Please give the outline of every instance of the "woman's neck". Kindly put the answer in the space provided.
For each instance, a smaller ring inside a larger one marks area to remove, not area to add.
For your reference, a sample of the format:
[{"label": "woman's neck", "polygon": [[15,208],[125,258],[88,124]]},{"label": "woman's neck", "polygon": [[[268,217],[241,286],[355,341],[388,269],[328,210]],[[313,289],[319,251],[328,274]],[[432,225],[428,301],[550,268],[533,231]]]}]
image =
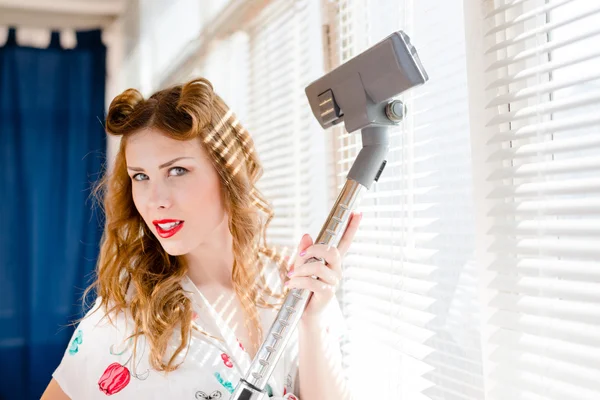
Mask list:
[{"label": "woman's neck", "polygon": [[223,220],[206,241],[202,243],[195,249],[189,253],[183,256],[188,266],[188,275],[193,283],[200,288],[210,288],[226,290],[233,290],[232,278],[232,273],[234,261],[233,246],[233,238],[228,227],[228,217],[225,213]]}]

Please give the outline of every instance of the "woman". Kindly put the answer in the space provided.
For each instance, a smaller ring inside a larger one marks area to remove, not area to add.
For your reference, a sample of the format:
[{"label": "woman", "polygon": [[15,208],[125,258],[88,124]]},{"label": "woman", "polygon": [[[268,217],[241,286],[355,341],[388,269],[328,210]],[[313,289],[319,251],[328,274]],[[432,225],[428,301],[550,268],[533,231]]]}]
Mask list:
[{"label": "woman", "polygon": [[[106,120],[106,132],[122,137],[113,171],[105,176],[98,188],[102,193],[106,222],[96,273],[97,279],[86,291],[96,288],[98,297],[93,307],[80,322],[42,399],[94,399],[109,396],[127,399],[228,399],[255,356],[287,293],[292,287],[313,291],[294,337],[289,343],[269,382],[269,397],[283,399],[345,399],[350,397],[342,382],[338,337],[341,318],[334,292],[342,276],[341,261],[358,227],[360,216],[353,216],[337,249],[314,244],[308,234],[302,238],[288,279],[288,259],[266,245],[265,230],[274,214],[255,186],[262,172],[251,138],[207,80],[202,78],[155,93],[146,101],[136,89],[127,89],[112,101]],[[325,262],[303,264],[313,257],[323,258]]]}]

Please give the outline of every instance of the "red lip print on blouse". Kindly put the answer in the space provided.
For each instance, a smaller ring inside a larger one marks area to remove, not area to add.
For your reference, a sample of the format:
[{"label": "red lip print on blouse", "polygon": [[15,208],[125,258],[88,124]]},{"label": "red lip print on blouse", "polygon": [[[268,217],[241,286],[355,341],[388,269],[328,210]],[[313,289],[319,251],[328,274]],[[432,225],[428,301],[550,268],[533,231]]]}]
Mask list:
[{"label": "red lip print on blouse", "polygon": [[233,367],[233,363],[230,361],[230,357],[225,353],[222,353],[221,356],[222,360],[223,358],[224,363],[228,368],[232,368]]},{"label": "red lip print on blouse", "polygon": [[109,365],[101,377],[98,382],[99,388],[102,391],[107,395],[112,395],[117,393],[129,384],[130,380],[130,373],[128,369],[117,362],[116,362]]}]

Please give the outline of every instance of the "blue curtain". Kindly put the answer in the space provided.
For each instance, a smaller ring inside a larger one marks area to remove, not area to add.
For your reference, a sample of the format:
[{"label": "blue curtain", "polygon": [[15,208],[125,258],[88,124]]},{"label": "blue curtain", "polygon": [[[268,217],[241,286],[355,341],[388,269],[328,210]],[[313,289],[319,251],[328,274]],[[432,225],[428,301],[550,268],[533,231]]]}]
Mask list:
[{"label": "blue curtain", "polygon": [[[105,160],[105,134],[103,126],[106,65],[106,49],[101,40],[101,30],[77,32],[77,46],[73,49],[61,49],[58,32],[52,33],[52,40],[47,50],[17,46],[15,30],[11,29],[6,43],[0,50],[0,350],[0,399],[39,399],[63,355],[73,330],[69,323],[82,316],[81,300],[84,289],[92,280],[103,225],[102,214],[90,196],[90,189],[98,179]],[[94,292],[87,300],[93,300]]]}]

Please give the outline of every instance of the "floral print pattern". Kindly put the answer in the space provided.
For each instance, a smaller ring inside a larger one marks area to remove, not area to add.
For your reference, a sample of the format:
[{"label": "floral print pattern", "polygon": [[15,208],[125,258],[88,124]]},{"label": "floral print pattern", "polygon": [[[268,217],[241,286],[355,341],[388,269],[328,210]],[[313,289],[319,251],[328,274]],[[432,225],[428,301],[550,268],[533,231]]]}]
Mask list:
[{"label": "floral print pattern", "polygon": [[[128,315],[118,315],[115,321],[116,325],[103,321],[104,312],[85,316],[76,329],[66,350],[61,363],[53,375],[57,380],[73,398],[99,399],[115,395],[119,398],[128,398],[140,396],[147,398],[161,398],[165,393],[157,392],[154,382],[165,378],[164,374],[155,371],[151,373],[147,358],[148,347],[144,335],[140,336],[142,350],[138,349],[135,359],[133,359],[133,341]],[[181,373],[173,373],[174,388],[177,394],[173,393],[174,398],[205,400],[225,400],[234,392],[239,380],[238,374],[249,355],[241,341],[232,334],[226,348],[203,338],[192,342],[194,347],[190,352],[191,360],[198,362],[199,371],[195,366],[182,369]],[[277,386],[265,385],[265,398],[299,400],[291,393],[293,382],[291,374],[287,374],[287,379],[280,381],[276,378]],[[210,346],[211,351],[217,350],[216,359],[205,360],[198,358],[198,354],[206,354],[205,346]],[[149,376],[154,384],[148,385],[141,385],[137,382],[146,380]],[[191,319],[198,321],[202,319],[194,310]],[[244,353],[242,359],[237,360],[238,346]],[[294,368],[289,359],[286,369]],[[141,375],[136,371],[143,364]],[[202,372],[200,381],[197,380],[198,372]],[[99,298],[95,308],[100,307]],[[270,310],[267,319],[272,315]],[[193,371],[193,378],[189,375]]]},{"label": "floral print pattern", "polygon": [[195,398],[199,400],[211,400],[220,399],[222,398],[222,394],[220,391],[216,390],[211,394],[209,395],[204,392],[200,391],[196,391]]},{"label": "floral print pattern", "polygon": [[231,360],[230,361],[230,356],[225,353],[223,353],[222,352],[221,357],[226,367],[227,366],[229,368],[233,368],[233,364]]},{"label": "floral print pattern", "polygon": [[215,372],[214,375],[221,385],[222,385],[227,389],[229,393],[233,393],[235,389],[233,385],[230,381],[227,381],[220,376],[222,375],[218,372]]},{"label": "floral print pattern", "polygon": [[73,356],[74,355],[79,352],[79,345],[83,343],[82,336],[83,338],[83,332],[82,330],[78,330],[75,336],[72,341],[68,350],[68,353]]},{"label": "floral print pattern", "polygon": [[99,389],[107,395],[112,395],[119,392],[129,384],[131,374],[127,368],[117,362],[115,362],[108,366],[98,382]]}]

